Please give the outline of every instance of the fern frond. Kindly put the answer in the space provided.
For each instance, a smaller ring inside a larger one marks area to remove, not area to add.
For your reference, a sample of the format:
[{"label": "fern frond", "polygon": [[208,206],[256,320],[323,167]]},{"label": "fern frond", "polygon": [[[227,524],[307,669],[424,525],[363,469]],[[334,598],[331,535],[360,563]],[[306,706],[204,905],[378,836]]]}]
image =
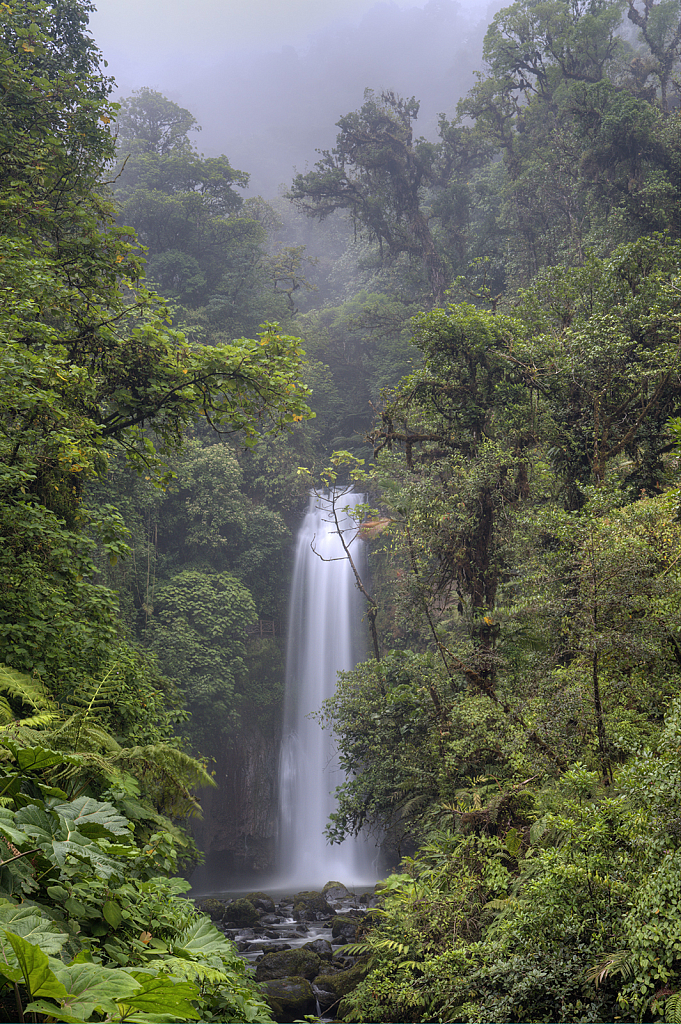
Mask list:
[{"label": "fern frond", "polygon": [[681,993],[674,993],[667,998],[665,1002],[665,1019],[672,1024],[681,1024]]},{"label": "fern frond", "polygon": [[18,721],[14,720],[4,722],[0,727],[0,732],[7,732],[18,727],[21,729],[45,729],[59,719],[58,713],[54,712],[40,712]]},{"label": "fern frond", "polygon": [[0,667],[0,691],[5,697],[5,704],[9,707],[6,697],[12,698],[33,709],[34,712],[43,712],[51,709],[53,705],[46,688],[38,676],[32,676],[18,671],[3,663]]},{"label": "fern frond", "polygon": [[586,973],[587,980],[595,984],[596,987],[603,982],[612,974],[620,974],[625,978],[630,978],[634,973],[634,967],[631,960],[631,952],[625,948],[609,955],[591,968]]},{"label": "fern frond", "polygon": [[215,787],[216,783],[201,762],[176,747],[164,743],[130,748],[121,748],[115,759],[118,765],[144,781],[161,810],[172,816],[201,816],[201,805],[191,791],[196,788]]}]

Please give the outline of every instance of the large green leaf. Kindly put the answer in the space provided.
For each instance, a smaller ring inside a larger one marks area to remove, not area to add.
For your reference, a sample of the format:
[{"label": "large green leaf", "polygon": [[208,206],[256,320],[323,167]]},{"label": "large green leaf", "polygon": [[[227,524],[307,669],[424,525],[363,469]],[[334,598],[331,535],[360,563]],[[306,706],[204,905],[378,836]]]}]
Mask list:
[{"label": "large green leaf", "polygon": [[208,956],[215,954],[227,954],[231,959],[234,954],[234,948],[230,941],[217,929],[207,917],[202,917],[188,928],[182,935],[179,945],[175,946],[174,951],[175,955]]},{"label": "large green leaf", "polygon": [[128,972],[140,982],[141,990],[132,998],[124,1000],[125,1005],[146,1013],[156,1014],[155,1021],[164,1015],[170,1015],[171,1019],[190,1020],[200,1020],[200,1015],[188,1000],[197,998],[199,991],[197,986],[189,982],[176,982],[165,976],[154,977],[142,972]]},{"label": "large green leaf", "polygon": [[110,834],[117,835],[130,835],[130,825],[127,819],[119,813],[112,804],[99,801],[83,796],[73,801],[54,805],[54,809],[61,817],[66,819],[84,835],[90,838],[109,838]]},{"label": "large green leaf", "polygon": [[60,1014],[81,1015],[87,1020],[96,1009],[101,1013],[112,1015],[117,1013],[117,1004],[126,1001],[142,990],[140,983],[129,974],[120,968],[109,968],[93,963],[72,963],[67,966],[55,967],[55,974],[68,992],[60,1001]]},{"label": "large green leaf", "polygon": [[58,930],[54,922],[45,920],[34,908],[18,906],[2,900],[0,904],[0,973],[14,982],[21,978],[20,965],[8,936],[9,932],[39,946],[45,954],[57,954],[68,939],[68,935]]},{"label": "large green leaf", "polygon": [[37,998],[53,998],[59,1000],[67,995],[67,989],[57,978],[51,968],[47,956],[39,946],[28,941],[20,935],[5,930],[4,933],[13,950],[22,973],[24,983],[31,995]]}]

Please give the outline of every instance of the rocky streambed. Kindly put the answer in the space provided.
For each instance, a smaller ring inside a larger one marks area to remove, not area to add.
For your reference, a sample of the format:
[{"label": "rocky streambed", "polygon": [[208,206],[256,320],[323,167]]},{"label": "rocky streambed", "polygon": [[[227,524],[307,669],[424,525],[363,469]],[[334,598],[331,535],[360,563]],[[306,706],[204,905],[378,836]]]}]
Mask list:
[{"label": "rocky streambed", "polygon": [[277,1021],[286,1024],[309,1014],[318,1014],[330,1022],[344,1015],[343,1000],[367,974],[365,959],[344,951],[346,945],[360,941],[368,923],[367,916],[380,900],[373,891],[355,895],[341,883],[331,881],[320,891],[303,891],[276,901],[265,892],[252,892],[235,899],[212,897],[197,900],[197,906],[211,917],[216,926],[233,940],[242,956],[252,964],[256,977]]}]

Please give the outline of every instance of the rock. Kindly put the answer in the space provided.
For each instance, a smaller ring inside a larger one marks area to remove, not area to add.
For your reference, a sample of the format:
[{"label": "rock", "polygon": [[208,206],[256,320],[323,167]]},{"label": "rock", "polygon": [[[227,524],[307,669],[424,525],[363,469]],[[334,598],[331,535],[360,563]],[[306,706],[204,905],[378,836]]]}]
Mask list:
[{"label": "rock", "polygon": [[319,939],[306,943],[301,948],[310,950],[322,959],[330,960],[333,955],[333,951],[331,943],[324,939]]},{"label": "rock", "polygon": [[[341,999],[352,991],[369,974],[369,966],[366,960],[356,964],[350,968],[336,973],[320,974],[315,979],[315,986],[335,994],[337,999]],[[336,1009],[336,1015],[340,1018],[340,1013]]]},{"label": "rock", "polygon": [[292,948],[289,944],[285,943],[265,943],[264,944],[254,943],[249,944],[249,948],[251,952],[259,951],[263,954],[266,954],[276,952],[283,952]]},{"label": "rock", "polygon": [[304,891],[299,893],[294,897],[293,908],[293,915],[297,921],[320,921],[333,915],[333,909],[324,897],[319,892],[313,891]]},{"label": "rock", "polygon": [[302,977],[312,981],[320,971],[322,962],[318,956],[309,950],[299,949],[281,950],[265,954],[257,963],[255,975],[256,981],[267,981],[280,978]]},{"label": "rock", "polygon": [[380,895],[375,892],[370,893],[364,893],[359,898],[359,903],[369,908],[376,908],[382,901]]},{"label": "rock", "polygon": [[322,894],[327,900],[336,901],[349,899],[352,895],[346,887],[342,883],[335,881],[328,881],[322,889]]},{"label": "rock", "polygon": [[263,925],[277,924],[281,922],[281,918],[275,914],[264,914],[260,919],[260,923]]},{"label": "rock", "polygon": [[357,941],[358,932],[358,928],[361,918],[351,915],[337,915],[332,918],[332,935],[338,944]]},{"label": "rock", "polygon": [[249,900],[242,898],[236,900],[227,906],[225,911],[224,918],[232,927],[252,927],[258,925],[259,921],[258,915],[254,906]]},{"label": "rock", "polygon": [[198,909],[202,912],[209,915],[212,921],[221,921],[225,918],[226,906],[222,901],[214,898],[208,898],[199,902]]},{"label": "rock", "polygon": [[316,1011],[316,1003],[315,996],[309,981],[304,978],[294,977],[286,977],[265,981],[262,985],[263,994],[271,1008],[276,1019],[281,1024],[288,1024],[307,1015],[314,1015]]},{"label": "rock", "polygon": [[315,981],[312,985],[313,992],[319,1005],[319,1009],[323,1013],[340,1001],[335,992],[326,988],[318,986]]},{"label": "rock", "polygon": [[256,910],[260,909],[266,913],[273,913],[275,909],[275,904],[271,897],[265,893],[260,891],[247,893],[244,898],[245,899],[252,903]]}]

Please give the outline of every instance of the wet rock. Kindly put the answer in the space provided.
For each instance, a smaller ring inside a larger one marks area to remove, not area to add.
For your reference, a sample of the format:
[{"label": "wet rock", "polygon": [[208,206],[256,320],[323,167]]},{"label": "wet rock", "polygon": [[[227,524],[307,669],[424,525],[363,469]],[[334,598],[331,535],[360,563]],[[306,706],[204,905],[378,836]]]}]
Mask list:
[{"label": "wet rock", "polygon": [[358,928],[361,919],[353,915],[347,914],[345,915],[337,915],[332,918],[332,935],[337,944],[341,944],[357,941],[358,935]]},{"label": "wet rock", "polygon": [[352,894],[349,891],[342,883],[335,881],[328,881],[322,890],[322,894],[327,900],[336,902],[337,901],[346,900],[350,898]]},{"label": "wet rock", "polygon": [[332,958],[333,954],[331,943],[324,939],[318,939],[304,944],[301,948],[310,950],[322,959],[329,960]]},{"label": "wet rock", "polygon": [[256,910],[261,910],[268,914],[275,912],[275,904],[271,897],[265,893],[260,891],[248,893],[243,897],[251,903],[252,903]]},{"label": "wet rock", "polygon": [[307,1015],[312,1015],[316,1013],[316,1001],[310,982],[304,978],[294,977],[288,977],[265,981],[262,985],[263,995],[272,1009],[274,1017],[281,1024],[288,1024]]},{"label": "wet rock", "polygon": [[259,922],[258,914],[253,904],[248,899],[242,898],[236,900],[227,906],[224,917],[226,922],[231,926],[238,927],[251,927],[256,926]]},{"label": "wet rock", "polygon": [[363,893],[359,898],[359,903],[362,905],[372,909],[380,905],[381,899],[380,895],[375,892]]},{"label": "wet rock", "polygon": [[322,965],[321,959],[313,952],[301,948],[285,950],[268,953],[258,960],[256,968],[255,977],[257,982],[281,978],[301,977],[311,980],[319,973]]},{"label": "wet rock", "polygon": [[296,930],[292,929],[288,929],[279,931],[279,937],[285,939],[290,938],[297,939],[300,937],[300,933]]},{"label": "wet rock", "polygon": [[304,891],[299,893],[294,897],[293,906],[293,915],[297,921],[320,921],[333,915],[333,909],[321,893],[314,891]]},{"label": "wet rock", "polygon": [[323,1014],[338,1003],[339,999],[335,992],[326,988],[318,986],[315,981],[312,985],[313,992],[319,1005],[319,1008]]},{"label": "wet rock", "polygon": [[250,949],[251,943],[247,941],[242,940],[236,942],[236,947],[237,951],[242,952]]},{"label": "wet rock", "polygon": [[202,912],[209,915],[212,921],[221,921],[225,918],[226,906],[222,901],[214,898],[208,898],[199,902],[198,909]]},{"label": "wet rock", "polygon": [[260,923],[263,925],[277,924],[281,922],[281,917],[275,914],[264,914],[260,919]]},{"label": "wet rock", "polygon": [[[367,961],[362,961],[343,971],[332,973],[319,974],[315,980],[315,985],[319,988],[332,993],[340,1000],[354,990],[357,986],[369,973],[369,967]],[[340,1009],[336,1009],[335,1013],[340,1019],[341,1015]]]},{"label": "wet rock", "polygon": [[295,932],[300,935],[301,934],[306,934],[309,932],[309,928],[306,925],[302,924],[296,927]]},{"label": "wet rock", "polygon": [[254,952],[258,950],[264,954],[276,952],[281,952],[289,950],[292,948],[288,943],[276,943],[272,942],[270,943],[251,943],[249,947],[250,951]]}]

